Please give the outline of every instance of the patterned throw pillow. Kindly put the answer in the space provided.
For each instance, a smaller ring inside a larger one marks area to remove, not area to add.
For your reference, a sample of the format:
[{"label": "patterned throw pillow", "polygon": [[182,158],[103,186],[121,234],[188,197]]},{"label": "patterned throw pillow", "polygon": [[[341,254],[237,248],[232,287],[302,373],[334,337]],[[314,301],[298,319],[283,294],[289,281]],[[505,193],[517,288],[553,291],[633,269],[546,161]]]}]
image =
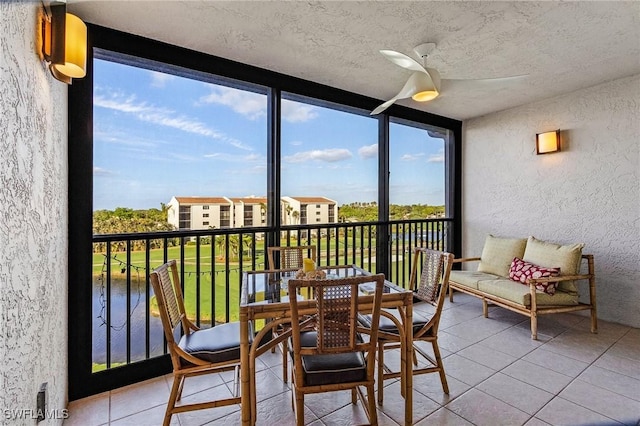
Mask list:
[{"label": "patterned throw pillow", "polygon": [[[560,272],[560,268],[548,268],[536,265],[525,261],[515,256],[510,266],[509,275],[510,279],[521,283],[527,285],[527,278],[544,278],[558,276]],[[555,293],[558,282],[550,282],[546,283],[540,283],[536,284],[536,289],[551,295],[555,294]]]}]

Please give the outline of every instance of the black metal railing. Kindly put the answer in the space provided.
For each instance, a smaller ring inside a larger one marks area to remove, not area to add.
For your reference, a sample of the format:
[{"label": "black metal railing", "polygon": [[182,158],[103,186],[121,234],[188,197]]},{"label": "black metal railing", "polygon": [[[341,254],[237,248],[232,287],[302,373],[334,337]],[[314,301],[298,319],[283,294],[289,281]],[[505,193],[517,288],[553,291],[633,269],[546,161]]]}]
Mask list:
[{"label": "black metal railing", "polygon": [[[187,313],[198,326],[205,327],[238,319],[238,313],[242,275],[244,271],[266,269],[267,261],[266,250],[267,234],[274,233],[272,241],[280,241],[280,246],[316,245],[318,265],[354,264],[372,272],[385,271],[389,280],[403,287],[408,286],[412,260],[411,249],[417,246],[441,250],[448,250],[452,223],[451,219],[425,219],[400,221],[283,226],[278,232],[266,227],[198,230],[102,235],[93,235],[92,310],[93,323],[92,332],[93,342],[92,355],[94,372],[156,357],[165,353],[164,337],[148,276],[153,269],[171,259],[177,259]],[[384,255],[377,256],[382,246]]]}]

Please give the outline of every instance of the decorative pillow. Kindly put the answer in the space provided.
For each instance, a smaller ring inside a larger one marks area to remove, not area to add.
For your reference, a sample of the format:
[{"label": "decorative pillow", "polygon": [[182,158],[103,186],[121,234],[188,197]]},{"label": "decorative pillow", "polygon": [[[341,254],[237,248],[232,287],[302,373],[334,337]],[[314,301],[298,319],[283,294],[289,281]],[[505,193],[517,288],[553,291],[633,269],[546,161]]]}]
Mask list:
[{"label": "decorative pillow", "polygon": [[526,239],[513,239],[496,237],[492,235],[487,235],[483,249],[480,262],[478,266],[478,271],[496,275],[503,277],[507,277],[509,272],[509,265],[514,257],[522,258],[525,251]]},{"label": "decorative pillow", "polygon": [[[521,258],[528,262],[547,267],[559,268],[562,272],[560,275],[573,275],[578,274],[580,270],[582,251],[584,244],[581,243],[577,244],[561,245],[543,241],[530,236],[527,242],[524,254]],[[578,288],[575,281],[561,281],[557,288],[573,295],[578,295]]]},{"label": "decorative pillow", "polygon": [[[515,256],[510,266],[509,275],[509,279],[528,285],[527,280],[529,278],[544,278],[558,276],[560,272],[560,268],[548,268],[539,266],[525,261]],[[536,289],[551,295],[555,294],[555,293],[558,282],[550,282],[546,283],[540,283],[536,284]]]}]

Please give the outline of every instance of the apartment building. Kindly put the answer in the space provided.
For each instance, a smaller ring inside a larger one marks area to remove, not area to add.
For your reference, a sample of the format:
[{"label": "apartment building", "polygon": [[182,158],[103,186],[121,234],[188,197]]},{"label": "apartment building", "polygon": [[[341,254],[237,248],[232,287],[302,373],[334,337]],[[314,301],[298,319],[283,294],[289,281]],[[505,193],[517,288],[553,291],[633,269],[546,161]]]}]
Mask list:
[{"label": "apartment building", "polygon": [[[214,228],[235,228],[257,226],[266,226],[266,213],[267,197],[178,197],[174,196],[168,204],[168,222],[180,230],[189,229],[196,230]],[[281,222],[286,225],[307,224],[319,224],[336,223],[338,215],[337,202],[325,197],[281,197]]]}]

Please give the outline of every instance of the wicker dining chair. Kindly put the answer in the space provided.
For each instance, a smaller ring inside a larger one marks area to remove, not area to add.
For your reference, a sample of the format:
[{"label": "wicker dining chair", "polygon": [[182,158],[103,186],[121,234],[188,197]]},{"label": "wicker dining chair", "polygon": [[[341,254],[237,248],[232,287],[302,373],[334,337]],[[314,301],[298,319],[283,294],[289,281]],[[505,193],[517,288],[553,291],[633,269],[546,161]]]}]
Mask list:
[{"label": "wicker dining chair", "polygon": [[[173,382],[165,414],[163,425],[168,426],[174,413],[218,407],[240,403],[241,399],[238,395],[238,376],[240,364],[240,329],[239,322],[222,324],[206,329],[200,329],[188,319],[185,310],[182,290],[175,260],[171,260],[155,269],[149,276],[157,302],[173,367]],[[235,369],[234,397],[229,398],[176,406],[176,402],[180,400],[185,380],[188,377],[212,373],[218,373]],[[178,339],[176,330],[182,326],[183,335]]]},{"label": "wicker dining chair", "polygon": [[[273,247],[268,247],[267,251],[268,253],[268,266],[270,270],[279,269],[294,269],[303,267],[303,258],[309,258],[316,261],[316,246],[310,245],[308,246],[295,246]],[[279,253],[279,265],[276,265],[275,253]]]},{"label": "wicker dining chair", "polygon": [[[413,375],[439,372],[440,379],[444,393],[449,395],[449,390],[441,355],[437,342],[439,321],[447,292],[449,276],[454,256],[449,253],[418,247],[414,249],[414,255],[410,279],[410,283],[413,287],[420,278],[413,297],[430,304],[435,308],[433,314],[429,317],[421,316],[414,308],[413,323],[413,342],[422,341],[431,343],[433,351],[433,358],[417,345],[413,345],[414,362]],[[401,377],[401,372],[391,370],[384,362],[384,356],[385,350],[400,348],[401,337],[398,330],[400,326],[397,310],[383,310],[380,319],[378,337],[378,402],[381,406],[383,402],[384,379]],[[359,321],[364,325],[370,328],[373,320],[370,315],[360,315]],[[417,353],[426,361],[426,366],[418,368]],[[421,264],[421,271],[418,278],[418,268]]]},{"label": "wicker dining chair", "polygon": [[[316,262],[316,246],[310,245],[306,246],[294,246],[272,247],[267,247],[268,259],[268,266],[269,270],[284,269],[299,269],[303,268],[303,258],[309,258]],[[282,353],[283,381],[286,383],[288,380],[288,361],[287,356],[288,348],[288,344],[285,339],[280,345]],[[276,253],[279,253],[279,265],[276,264]],[[283,329],[277,329],[272,332],[277,335]],[[311,292],[307,287],[307,297],[311,298]],[[275,346],[271,351],[275,353]]]},{"label": "wicker dining chair", "polygon": [[[365,328],[359,325],[357,318],[359,312],[371,315],[375,324],[379,322],[384,279],[383,273],[369,276],[359,276],[328,280],[301,280],[291,279],[288,284],[289,294],[295,294],[300,287],[312,286],[315,296],[312,309],[301,312],[298,305],[305,303],[307,307],[310,302],[303,302],[294,297],[290,299],[292,323],[291,354],[293,362],[292,373],[292,397],[297,425],[304,425],[304,398],[306,394],[352,389],[352,404],[359,398],[371,425],[377,425],[377,415],[374,389],[376,344],[378,330],[376,326]],[[358,292],[359,284],[375,283],[375,290],[372,304],[367,306],[359,304]],[[368,333],[369,337],[366,342],[361,338],[360,333]],[[361,387],[366,387],[367,397],[363,393]]]}]

